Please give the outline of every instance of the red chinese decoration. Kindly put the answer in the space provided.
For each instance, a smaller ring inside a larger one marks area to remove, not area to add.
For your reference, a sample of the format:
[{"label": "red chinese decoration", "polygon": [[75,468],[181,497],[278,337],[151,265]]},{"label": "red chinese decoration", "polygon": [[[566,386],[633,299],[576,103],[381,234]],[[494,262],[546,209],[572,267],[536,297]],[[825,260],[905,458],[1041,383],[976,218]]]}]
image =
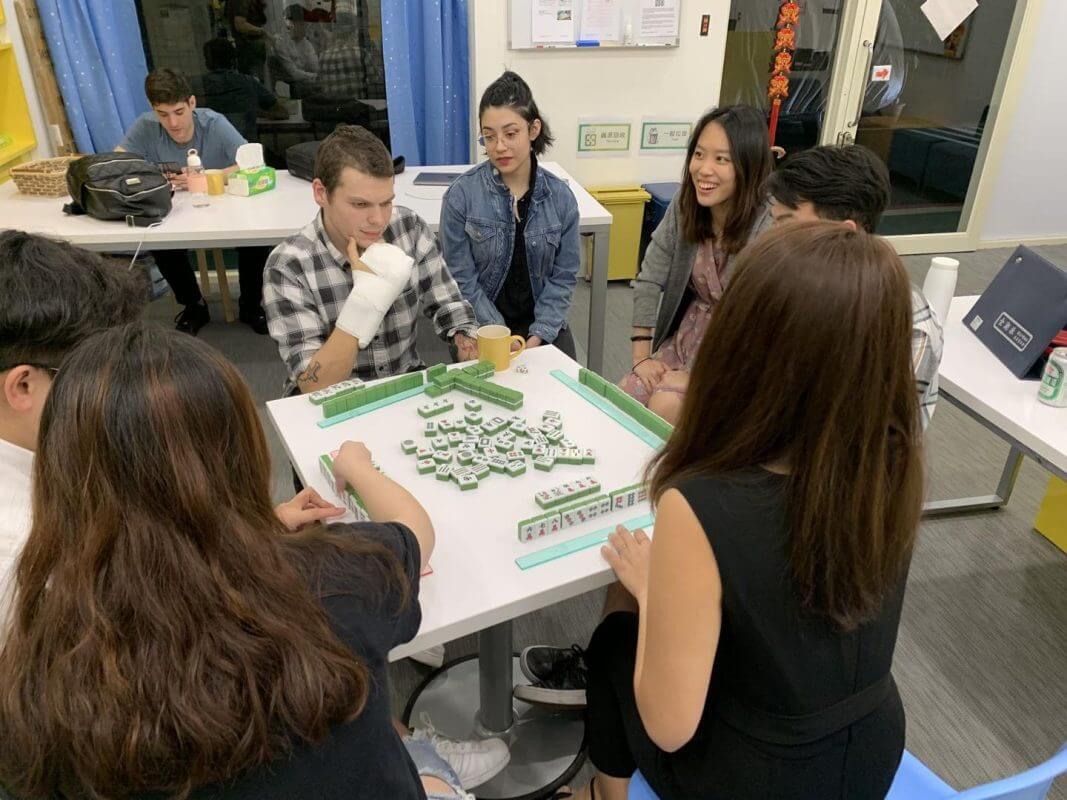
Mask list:
[{"label": "red chinese decoration", "polygon": [[777,20],[775,24],[775,38],[773,48],[774,55],[767,90],[767,95],[772,104],[769,126],[770,143],[774,145],[782,100],[789,96],[789,76],[794,64],[794,55],[796,48],[796,27],[799,23],[801,8],[800,4],[794,0],[787,0],[780,4]]},{"label": "red chinese decoration", "polygon": [[776,26],[780,26],[791,25],[795,26],[799,24],[800,7],[797,2],[783,2],[779,10],[779,14]]}]

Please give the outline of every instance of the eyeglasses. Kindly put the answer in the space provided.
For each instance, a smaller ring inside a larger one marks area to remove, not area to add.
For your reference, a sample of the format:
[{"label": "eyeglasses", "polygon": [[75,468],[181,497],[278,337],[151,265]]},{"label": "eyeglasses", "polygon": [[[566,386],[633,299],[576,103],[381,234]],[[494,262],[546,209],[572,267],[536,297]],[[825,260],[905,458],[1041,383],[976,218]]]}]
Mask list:
[{"label": "eyeglasses", "polygon": [[59,368],[39,363],[31,362],[20,362],[0,367],[0,372],[5,372],[18,366],[23,365],[30,366],[50,373],[53,380],[59,371]]},{"label": "eyeglasses", "polygon": [[[479,145],[487,148],[495,145],[498,138],[496,134],[491,134],[487,135],[479,136],[478,141]],[[517,140],[521,129],[513,129],[504,133],[504,142],[511,147]]]}]

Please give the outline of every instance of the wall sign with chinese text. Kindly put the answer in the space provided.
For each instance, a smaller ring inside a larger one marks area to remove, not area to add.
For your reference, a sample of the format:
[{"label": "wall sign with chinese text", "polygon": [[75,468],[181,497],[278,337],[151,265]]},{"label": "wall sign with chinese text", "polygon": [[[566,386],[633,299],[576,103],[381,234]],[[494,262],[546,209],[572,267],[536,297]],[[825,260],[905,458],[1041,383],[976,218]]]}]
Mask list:
[{"label": "wall sign with chinese text", "polygon": [[579,156],[600,155],[618,155],[626,153],[630,150],[631,123],[619,121],[599,121],[579,122],[577,152]]}]

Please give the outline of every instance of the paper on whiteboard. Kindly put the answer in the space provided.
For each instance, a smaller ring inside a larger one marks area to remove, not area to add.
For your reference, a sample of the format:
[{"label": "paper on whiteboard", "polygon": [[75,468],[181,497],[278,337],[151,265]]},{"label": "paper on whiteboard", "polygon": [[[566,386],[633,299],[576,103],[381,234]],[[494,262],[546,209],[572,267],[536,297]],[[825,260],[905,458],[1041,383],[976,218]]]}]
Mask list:
[{"label": "paper on whiteboard", "polygon": [[678,0],[641,0],[639,22],[637,36],[639,40],[657,37],[677,38],[679,29]]},{"label": "paper on whiteboard", "polygon": [[939,39],[943,41],[947,39],[954,30],[978,8],[977,0],[928,0],[919,8],[934,27]]},{"label": "paper on whiteboard", "polygon": [[532,28],[531,39],[532,43],[571,43],[575,42],[574,31],[574,0],[533,0],[532,7]]},{"label": "paper on whiteboard", "polygon": [[586,41],[617,42],[621,40],[622,24],[622,0],[585,0],[583,7],[579,38]]}]

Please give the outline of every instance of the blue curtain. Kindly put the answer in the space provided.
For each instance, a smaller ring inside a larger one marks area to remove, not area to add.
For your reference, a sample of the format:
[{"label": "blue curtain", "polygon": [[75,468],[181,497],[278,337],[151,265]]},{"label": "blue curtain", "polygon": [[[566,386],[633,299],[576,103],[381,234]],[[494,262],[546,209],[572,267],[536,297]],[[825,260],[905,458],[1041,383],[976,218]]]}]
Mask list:
[{"label": "blue curtain", "polygon": [[468,44],[467,0],[382,0],[381,8],[391,150],[395,156],[404,155],[408,163],[417,165],[466,164],[470,159],[469,49]]},{"label": "blue curtain", "polygon": [[147,70],[134,0],[38,0],[37,5],[69,121],[79,152],[90,153],[111,150],[121,142],[125,131],[141,113],[150,110],[142,87]]}]

